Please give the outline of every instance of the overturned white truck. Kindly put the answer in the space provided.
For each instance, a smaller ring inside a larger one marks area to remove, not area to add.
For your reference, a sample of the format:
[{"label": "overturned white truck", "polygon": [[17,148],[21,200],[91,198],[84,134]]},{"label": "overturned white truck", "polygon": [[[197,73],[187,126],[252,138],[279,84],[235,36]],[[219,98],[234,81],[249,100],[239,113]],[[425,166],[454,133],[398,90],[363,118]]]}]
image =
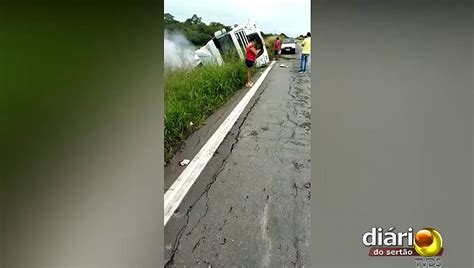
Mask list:
[{"label": "overturned white truck", "polygon": [[255,62],[257,68],[265,66],[270,62],[267,50],[265,46],[264,40],[256,24],[249,22],[247,24],[235,25],[232,30],[228,32],[224,29],[216,32],[215,35],[206,45],[195,51],[196,57],[195,58],[199,63],[204,65],[209,64],[215,64],[219,65],[223,64],[225,54],[232,54],[236,55],[243,60],[245,60],[245,49],[250,39],[256,40],[257,47],[260,51]]}]

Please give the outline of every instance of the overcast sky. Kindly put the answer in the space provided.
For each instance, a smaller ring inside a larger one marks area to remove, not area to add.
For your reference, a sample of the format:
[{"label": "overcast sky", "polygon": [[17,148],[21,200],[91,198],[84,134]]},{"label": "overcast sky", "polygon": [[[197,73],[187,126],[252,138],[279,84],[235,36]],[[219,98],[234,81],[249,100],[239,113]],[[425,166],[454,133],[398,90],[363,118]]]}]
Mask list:
[{"label": "overcast sky", "polygon": [[310,31],[311,14],[310,9],[310,0],[271,0],[273,1],[266,0],[262,1],[256,0],[189,0],[185,1],[181,0],[165,0],[164,9],[165,13],[171,13],[178,21],[183,21],[195,14],[202,18],[203,22],[208,23],[213,21],[222,23],[230,26],[247,22],[248,19],[256,21],[260,29],[266,33],[284,33],[290,36],[295,37]]}]

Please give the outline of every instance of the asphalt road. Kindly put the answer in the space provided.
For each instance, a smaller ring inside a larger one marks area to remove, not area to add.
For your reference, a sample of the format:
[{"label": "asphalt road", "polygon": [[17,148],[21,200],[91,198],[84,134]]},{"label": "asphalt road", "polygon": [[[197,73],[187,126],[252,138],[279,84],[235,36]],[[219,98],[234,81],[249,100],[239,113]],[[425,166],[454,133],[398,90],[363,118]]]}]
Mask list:
[{"label": "asphalt road", "polygon": [[[222,267],[226,266],[265,267],[310,267],[310,215],[311,193],[310,173],[311,101],[310,74],[298,74],[299,55],[283,55],[275,65],[245,110],[189,192],[174,215],[165,227],[165,258],[168,266],[176,267],[191,266]],[[186,157],[192,158],[213,131],[232,109],[246,90],[243,89],[220,111],[208,120],[208,124],[189,138],[182,150],[177,154],[175,162],[165,169],[165,188],[169,187],[182,170],[176,163]],[[289,67],[280,67],[280,63]]]}]

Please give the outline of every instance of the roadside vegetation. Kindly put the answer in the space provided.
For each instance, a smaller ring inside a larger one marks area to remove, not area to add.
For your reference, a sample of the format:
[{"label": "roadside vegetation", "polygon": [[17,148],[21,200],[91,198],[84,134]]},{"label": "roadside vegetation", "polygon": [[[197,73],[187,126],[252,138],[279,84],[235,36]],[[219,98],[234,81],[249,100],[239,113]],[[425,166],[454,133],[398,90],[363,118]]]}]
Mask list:
[{"label": "roadside vegetation", "polygon": [[246,79],[246,67],[238,58],[228,58],[223,66],[213,66],[209,65],[198,68],[186,70],[177,70],[165,72],[165,131],[164,135],[165,157],[166,163],[171,159],[181,143],[195,130],[199,128],[209,115],[210,115],[225,103],[233,94],[236,90],[241,88],[245,85]]},{"label": "roadside vegetation", "polygon": [[283,33],[279,34],[281,35],[269,34],[263,34],[264,39],[266,48],[267,48],[268,54],[270,59],[272,59],[275,57],[274,48],[274,44],[276,40],[277,37],[279,37],[281,41],[288,37]]},{"label": "roadside vegetation", "polygon": [[[165,97],[164,101],[165,107],[165,130],[164,137],[165,159],[166,163],[170,162],[182,143],[191,133],[200,128],[206,119],[224,104],[236,91],[244,86],[246,82],[246,66],[239,57],[226,55],[224,59],[225,64],[221,66],[206,65],[198,68],[165,70]],[[182,33],[195,48],[205,45],[213,37],[215,32],[224,28],[230,31],[231,27],[215,22],[206,24],[196,15],[182,22],[176,20],[173,15],[166,13],[164,17],[165,29],[170,32]],[[273,43],[277,34],[266,34],[262,33],[271,60],[274,56]],[[286,38],[285,34],[279,34],[280,38]]]}]

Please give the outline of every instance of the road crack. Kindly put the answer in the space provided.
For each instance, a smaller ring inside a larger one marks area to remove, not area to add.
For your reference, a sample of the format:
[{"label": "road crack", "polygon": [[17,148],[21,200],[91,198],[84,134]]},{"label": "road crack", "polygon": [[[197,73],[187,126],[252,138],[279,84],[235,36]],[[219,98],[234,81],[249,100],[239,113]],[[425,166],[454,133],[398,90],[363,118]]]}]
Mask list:
[{"label": "road crack", "polygon": [[192,253],[194,253],[195,249],[199,246],[201,241],[203,238],[204,237],[200,237],[199,239],[193,248]]},{"label": "road crack", "polygon": [[[236,132],[234,140],[232,144],[229,152],[222,161],[221,165],[216,172],[212,177],[211,181],[207,184],[206,188],[202,194],[196,199],[188,209],[185,215],[186,217],[186,221],[183,227],[179,231],[174,244],[171,254],[170,259],[166,262],[164,266],[165,268],[170,267],[174,264],[174,257],[175,257],[180,245],[181,239],[187,228],[189,223],[190,217],[189,215],[193,208],[195,204],[199,202],[203,196],[206,196],[206,208],[204,214],[200,216],[197,222],[186,235],[190,235],[200,223],[201,219],[207,215],[209,208],[209,191],[219,175],[224,169],[228,159],[232,153],[236,145],[239,141],[239,138],[243,124],[246,122],[247,118],[254,108],[260,99],[262,94],[269,87],[267,82],[264,87],[260,91],[258,95],[255,99],[253,103],[249,108],[238,127],[237,134]],[[225,138],[226,139],[230,133],[229,131]]]},{"label": "road crack", "polygon": [[[291,104],[292,100],[296,99],[296,96],[292,94],[293,84],[295,83],[296,79],[296,77],[295,76],[291,76],[292,80],[291,80],[287,94],[291,97],[287,102],[287,111],[286,109],[287,115],[287,121],[293,124],[294,126],[291,138],[294,138],[296,134],[296,128],[298,125],[298,123],[290,118],[290,114],[289,112],[291,109]],[[296,107],[297,106],[293,105],[294,114],[297,115]]]},{"label": "road crack", "polygon": [[190,235],[199,224],[202,218],[204,218],[207,214],[209,207],[209,196],[208,194],[210,189],[217,179],[218,175],[223,171],[228,159],[229,158],[240,139],[239,138],[243,124],[245,123],[247,118],[252,111],[254,107],[255,107],[264,91],[268,86],[268,84],[265,84],[265,87],[262,89],[252,105],[247,112],[243,118],[242,121],[238,127],[238,131],[235,135],[234,141],[231,146],[231,148],[229,152],[223,160],[221,164],[221,165],[217,171],[213,176],[211,182],[207,185],[206,189],[203,194],[199,197],[197,201],[199,201],[204,194],[206,195],[206,209],[203,215],[199,218],[197,222],[187,234],[188,235]]},{"label": "road crack", "polygon": [[293,211],[293,233],[294,239],[293,246],[295,250],[295,260],[291,263],[295,266],[293,267],[297,267],[299,260],[300,254],[299,243],[299,239],[297,233],[297,223],[298,225],[297,216],[297,211],[298,201],[297,203],[298,191],[300,189],[297,184],[295,180],[294,182],[293,189],[294,203],[295,207]]}]

